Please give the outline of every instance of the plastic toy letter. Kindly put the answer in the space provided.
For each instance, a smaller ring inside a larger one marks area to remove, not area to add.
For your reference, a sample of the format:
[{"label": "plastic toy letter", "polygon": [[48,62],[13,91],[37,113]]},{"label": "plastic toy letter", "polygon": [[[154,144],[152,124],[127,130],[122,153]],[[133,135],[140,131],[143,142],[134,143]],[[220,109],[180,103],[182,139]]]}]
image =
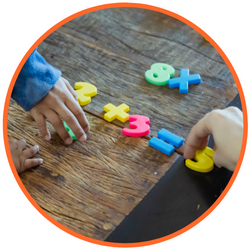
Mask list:
[{"label": "plastic toy letter", "polygon": [[201,81],[201,79],[199,74],[189,75],[189,69],[181,69],[180,72],[180,77],[176,78],[170,79],[168,83],[169,84],[169,88],[174,88],[179,87],[179,93],[188,93],[188,85],[191,84],[199,84]]},{"label": "plastic toy letter", "polygon": [[202,150],[198,150],[194,158],[197,162],[195,162],[189,159],[187,159],[185,164],[186,164],[187,167],[195,171],[205,173],[210,172],[214,167],[214,163],[212,159],[213,159],[214,150],[208,147],[206,147],[206,148]]},{"label": "plastic toy letter", "polygon": [[117,107],[110,103],[104,106],[104,111],[107,112],[104,116],[104,119],[108,121],[108,122],[112,122],[115,119],[117,119],[121,121],[121,122],[125,122],[129,119],[129,115],[125,112],[128,112],[129,110],[129,106],[125,105],[127,104],[122,104]]},{"label": "plastic toy letter", "polygon": [[84,106],[90,103],[91,101],[91,97],[95,96],[97,93],[97,88],[93,85],[89,83],[85,82],[76,82],[74,87],[75,87],[76,92],[78,101],[81,106]]},{"label": "plastic toy letter", "polygon": [[77,139],[73,132],[70,128],[66,123],[67,122],[63,121],[64,126],[73,140],[77,140]]},{"label": "plastic toy letter", "polygon": [[167,64],[161,63],[156,63],[152,65],[150,70],[147,70],[145,73],[145,79],[149,82],[155,85],[163,85],[167,84],[169,79],[174,76],[175,72],[174,68],[171,66]]},{"label": "plastic toy letter", "polygon": [[133,129],[124,128],[122,131],[123,134],[128,136],[135,137],[139,137],[147,135],[150,131],[150,126],[149,128],[150,121],[148,117],[139,115],[132,115],[130,116],[129,117],[130,124],[130,128],[132,128]]}]

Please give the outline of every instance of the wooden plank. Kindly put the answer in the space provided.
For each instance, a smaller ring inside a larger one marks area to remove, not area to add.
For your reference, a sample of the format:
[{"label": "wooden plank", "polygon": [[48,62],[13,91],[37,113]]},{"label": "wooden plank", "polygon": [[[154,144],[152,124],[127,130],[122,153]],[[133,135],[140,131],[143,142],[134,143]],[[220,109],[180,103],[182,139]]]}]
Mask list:
[{"label": "wooden plank", "polygon": [[[148,139],[156,135],[161,128],[165,128],[178,135],[186,138],[192,126],[208,112],[215,108],[225,108],[238,92],[230,71],[216,50],[199,34],[183,23],[160,13],[146,10],[129,8],[118,8],[94,12],[78,18],[66,24],[48,37],[38,48],[47,61],[62,71],[64,77],[68,79],[72,85],[78,81],[86,81],[96,85],[98,93],[84,109],[91,126],[91,130],[85,143],[74,142],[71,146],[64,146],[61,140],[50,124],[49,128],[52,132],[51,142],[44,141],[39,134],[36,124],[29,115],[12,102],[9,107],[8,126],[8,135],[17,139],[24,138],[30,146],[36,144],[40,146],[39,156],[44,159],[44,165],[22,173],[20,177],[28,191],[38,204],[52,217],[75,232],[97,239],[104,240],[140,201],[166,172],[179,156],[176,152],[170,158],[148,146]],[[186,95],[179,94],[177,89],[170,90],[167,86],[156,86],[148,83],[144,78],[144,74],[154,62],[165,62],[175,67],[177,77],[181,68],[189,68],[191,74],[200,73],[202,80],[202,84],[190,86],[190,93]],[[116,120],[110,124],[103,119],[103,106],[110,102],[117,106],[123,102],[130,106],[130,114],[139,114],[148,116],[151,121],[151,134],[143,138],[131,138],[122,135],[121,128],[130,126],[128,122],[124,124]],[[182,154],[183,147],[175,150]]]},{"label": "wooden plank", "polygon": [[[72,85],[78,81],[86,81],[95,85],[98,90],[98,95],[92,99],[92,103],[84,108],[84,110],[103,119],[103,106],[110,102],[116,106],[125,102],[130,108],[129,114],[139,114],[148,116],[151,121],[151,132],[148,138],[155,136],[162,127],[186,139],[192,126],[208,112],[216,108],[225,108],[238,92],[233,78],[228,68],[216,50],[195,31],[181,22],[160,13],[153,13],[151,19],[149,11],[141,10],[114,9],[110,10],[104,10],[88,14],[70,22],[54,32],[39,46],[39,50],[46,60],[62,71],[64,77],[68,79]],[[189,68],[191,74],[200,73],[202,80],[202,84],[190,86],[190,93],[186,95],[179,94],[178,89],[170,89],[166,86],[156,86],[148,83],[144,78],[144,73],[154,62],[165,62],[171,64],[176,70],[176,77],[179,76],[180,68]],[[124,124],[116,121],[112,123],[122,127],[128,127],[128,122]]]},{"label": "wooden plank", "polygon": [[[154,47],[138,46],[139,51],[136,50],[137,43],[132,43],[128,40],[132,37],[141,39],[141,35],[145,35],[146,38],[154,37],[159,41],[163,41],[167,40],[171,42],[178,43],[190,50],[193,50],[205,56],[206,57],[223,63],[223,59],[211,45],[197,32],[191,28],[191,27],[172,17],[158,12],[144,9],[132,8],[115,8],[111,9],[107,9],[94,12],[84,15],[73,20],[64,25],[60,30],[75,37],[77,37],[100,46],[104,46],[108,49],[119,54],[123,54],[126,58],[129,52],[129,58],[134,57],[134,60],[138,61],[138,54],[145,54],[148,56],[155,57],[155,53],[149,54],[147,53]],[[110,40],[109,36],[116,40],[122,40],[124,44],[120,43],[115,45]],[[161,52],[164,57],[168,55],[163,47]],[[126,46],[126,41],[130,42]],[[126,49],[130,45],[130,50]]]},{"label": "wooden plank", "polygon": [[121,128],[92,115],[86,114],[90,124],[91,130],[88,134],[88,140],[82,144],[76,141],[71,146],[65,146],[52,126],[48,123],[52,138],[49,142],[42,139],[35,123],[28,113],[25,112],[12,101],[9,106],[8,123],[8,136],[17,139],[24,138],[29,146],[37,144],[40,148],[38,156],[44,159],[44,163],[40,166],[24,172],[20,176],[23,183],[29,193],[42,209],[59,222],[68,228],[78,233],[95,239],[104,240],[142,199],[165,173],[179,156],[175,153],[169,157],[148,146],[148,140],[144,138],[133,138],[122,135]]}]

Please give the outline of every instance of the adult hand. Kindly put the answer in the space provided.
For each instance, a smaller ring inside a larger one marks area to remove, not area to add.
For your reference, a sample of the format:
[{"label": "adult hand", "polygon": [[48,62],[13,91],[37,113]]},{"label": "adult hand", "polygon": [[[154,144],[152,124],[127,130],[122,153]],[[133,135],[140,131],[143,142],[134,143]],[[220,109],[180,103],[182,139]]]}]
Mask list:
[{"label": "adult hand", "polygon": [[85,115],[82,109],[77,100],[77,96],[74,90],[70,85],[68,81],[61,76],[56,83],[44,98],[33,107],[30,111],[31,116],[33,117],[37,124],[41,134],[45,140],[50,140],[51,136],[49,131],[47,128],[45,120],[46,118],[53,126],[59,135],[63,140],[65,144],[72,144],[72,139],[67,131],[64,126],[62,121],[60,117],[66,122],[80,142],[84,142],[87,138],[85,132],[89,131],[89,124]]}]

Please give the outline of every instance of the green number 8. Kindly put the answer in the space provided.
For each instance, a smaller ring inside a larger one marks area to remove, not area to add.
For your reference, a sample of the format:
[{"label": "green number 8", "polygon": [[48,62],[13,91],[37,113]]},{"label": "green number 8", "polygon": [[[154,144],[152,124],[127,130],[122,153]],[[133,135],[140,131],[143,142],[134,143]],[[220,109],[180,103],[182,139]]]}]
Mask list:
[{"label": "green number 8", "polygon": [[152,65],[150,70],[146,71],[145,75],[145,79],[149,82],[156,85],[163,85],[167,84],[169,79],[174,76],[175,72],[174,68],[171,66],[167,64],[161,63],[156,63]]}]

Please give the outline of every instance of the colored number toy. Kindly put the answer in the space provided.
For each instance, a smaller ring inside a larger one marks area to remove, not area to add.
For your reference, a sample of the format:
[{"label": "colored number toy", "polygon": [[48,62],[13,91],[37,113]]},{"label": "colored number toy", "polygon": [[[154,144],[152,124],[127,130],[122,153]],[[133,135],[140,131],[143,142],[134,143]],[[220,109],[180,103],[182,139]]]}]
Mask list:
[{"label": "colored number toy", "polygon": [[150,131],[150,126],[149,128],[150,121],[148,117],[139,115],[131,115],[130,117],[129,115],[130,127],[130,128],[134,128],[132,129],[124,128],[122,131],[123,134],[129,136],[135,137],[139,137],[147,135]]},{"label": "colored number toy", "polygon": [[171,66],[167,64],[161,63],[156,63],[151,66],[151,69],[145,72],[145,79],[149,82],[156,85],[163,85],[167,84],[170,77],[174,76],[175,72],[174,68]]},{"label": "colored number toy", "polygon": [[[183,139],[174,134],[173,134],[165,129],[161,129],[158,133],[158,137],[161,139],[154,137],[149,140],[149,146],[150,146],[168,155],[169,156],[173,153],[175,149],[174,146],[179,147],[183,144]],[[169,143],[166,143],[167,142]]]},{"label": "colored number toy", "polygon": [[195,171],[205,173],[210,172],[214,167],[214,163],[212,159],[213,158],[214,150],[208,147],[206,147],[206,148],[202,150],[198,150],[194,158],[197,162],[195,162],[189,159],[187,159],[185,163],[187,167]]},{"label": "colored number toy", "polygon": [[129,106],[125,105],[127,104],[122,104],[117,107],[110,103],[104,106],[104,111],[107,112],[104,116],[104,119],[108,121],[108,122],[112,122],[115,119],[117,119],[123,122],[125,122],[129,119],[129,115],[125,112],[128,112],[129,110]]},{"label": "colored number toy", "polygon": [[77,140],[77,139],[70,127],[67,125],[65,121],[63,121],[64,126],[73,140]]},{"label": "colored number toy", "polygon": [[91,97],[95,96],[97,93],[97,88],[93,85],[89,83],[83,82],[76,82],[74,88],[75,86],[78,101],[81,106],[83,106],[89,104],[91,101]]},{"label": "colored number toy", "polygon": [[199,74],[189,75],[189,69],[181,69],[180,72],[180,77],[168,80],[169,88],[174,88],[179,87],[179,93],[188,93],[188,85],[191,84],[197,84],[201,82],[201,79]]}]

